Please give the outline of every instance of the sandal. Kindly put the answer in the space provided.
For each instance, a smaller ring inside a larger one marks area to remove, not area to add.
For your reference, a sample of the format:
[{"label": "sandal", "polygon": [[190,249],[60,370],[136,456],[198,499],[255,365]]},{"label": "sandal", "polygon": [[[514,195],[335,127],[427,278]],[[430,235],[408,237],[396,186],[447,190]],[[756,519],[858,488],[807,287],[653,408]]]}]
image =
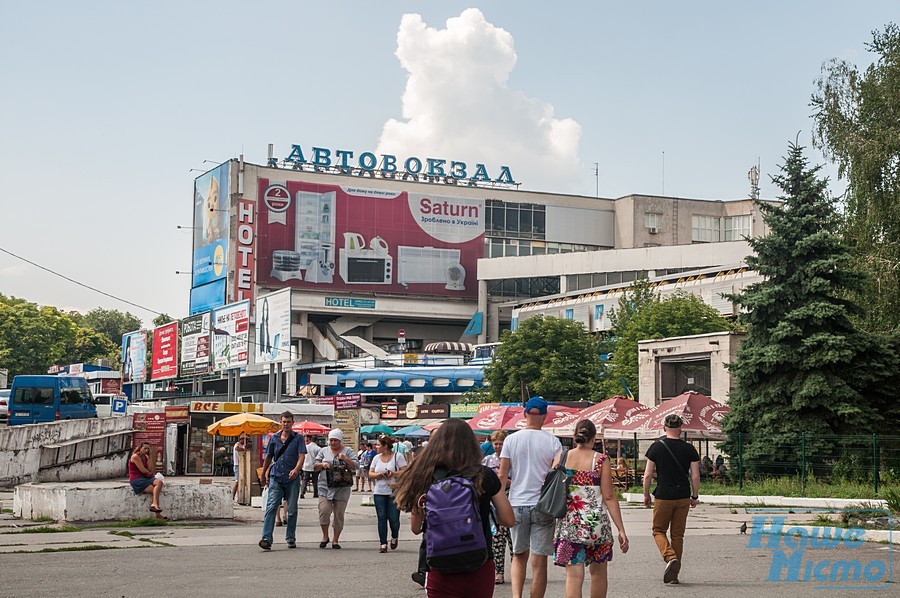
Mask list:
[{"label": "sandal", "polygon": [[500,585],[504,584],[504,578],[503,574],[497,574],[495,577],[495,585]]},{"label": "sandal", "polygon": [[329,541],[327,538],[325,541],[321,541],[319,544],[319,548],[322,549],[323,549],[327,548]]},{"label": "sandal", "polygon": [[157,513],[161,513],[162,511],[162,509],[156,507],[150,506],[149,509],[150,512]]}]

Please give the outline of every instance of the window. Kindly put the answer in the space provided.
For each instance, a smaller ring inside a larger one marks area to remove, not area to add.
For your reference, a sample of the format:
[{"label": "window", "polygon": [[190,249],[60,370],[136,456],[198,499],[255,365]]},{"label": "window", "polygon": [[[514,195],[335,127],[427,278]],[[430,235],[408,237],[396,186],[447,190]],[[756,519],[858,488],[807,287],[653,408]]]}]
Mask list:
[{"label": "window", "polygon": [[721,219],[718,217],[699,215],[692,215],[692,242],[719,242],[721,239],[721,230],[720,232]]},{"label": "window", "polygon": [[724,225],[724,241],[737,241],[750,236],[750,231],[751,219],[750,215],[741,215],[732,217],[726,217]]},{"label": "window", "polygon": [[574,309],[565,309],[565,319],[568,320],[573,320],[574,318]]},{"label": "window", "polygon": [[16,388],[16,392],[13,398],[14,402],[18,404],[41,404],[52,405],[54,401],[54,390],[50,387],[20,387]]},{"label": "window", "polygon": [[660,213],[655,213],[649,212],[644,214],[644,225],[647,229],[659,231],[662,227],[662,218],[664,216]]}]

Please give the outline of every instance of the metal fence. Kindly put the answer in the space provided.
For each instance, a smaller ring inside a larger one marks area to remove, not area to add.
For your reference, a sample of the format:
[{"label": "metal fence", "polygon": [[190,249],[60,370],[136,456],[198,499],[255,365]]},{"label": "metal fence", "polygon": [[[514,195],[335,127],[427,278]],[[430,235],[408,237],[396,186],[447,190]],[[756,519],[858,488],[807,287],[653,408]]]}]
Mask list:
[{"label": "metal fence", "polygon": [[871,486],[876,494],[883,484],[896,485],[900,480],[900,435],[824,435],[801,432],[795,435],[768,441],[762,452],[753,440],[753,435],[739,433],[736,439],[737,453],[726,457],[733,482],[743,485],[745,480],[787,476],[797,477],[804,488],[809,482],[840,483],[852,483]]}]

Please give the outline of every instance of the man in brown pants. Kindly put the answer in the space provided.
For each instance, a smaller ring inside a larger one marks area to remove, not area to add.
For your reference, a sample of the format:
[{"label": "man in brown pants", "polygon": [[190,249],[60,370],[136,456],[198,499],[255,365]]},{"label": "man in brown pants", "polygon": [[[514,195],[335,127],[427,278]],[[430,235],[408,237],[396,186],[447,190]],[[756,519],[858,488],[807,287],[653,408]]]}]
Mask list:
[{"label": "man in brown pants", "polygon": [[[664,583],[677,584],[682,560],[683,542],[689,510],[697,505],[700,480],[699,466],[700,458],[695,448],[679,438],[683,423],[679,415],[669,414],[664,421],[666,437],[653,443],[646,452],[647,464],[643,479],[644,503],[647,508],[651,506],[650,488],[655,470],[657,474],[657,484],[654,493],[652,528],[654,539],[662,557],[666,564],[663,579]],[[672,543],[667,537],[667,531],[670,535]]]}]

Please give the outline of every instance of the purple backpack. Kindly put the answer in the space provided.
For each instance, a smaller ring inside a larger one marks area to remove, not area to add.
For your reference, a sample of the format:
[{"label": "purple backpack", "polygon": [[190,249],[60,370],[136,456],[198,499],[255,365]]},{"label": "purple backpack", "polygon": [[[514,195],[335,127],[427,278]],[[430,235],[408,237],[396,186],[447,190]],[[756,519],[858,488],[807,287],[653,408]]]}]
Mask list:
[{"label": "purple backpack", "polygon": [[488,560],[488,549],[481,517],[478,498],[471,480],[463,477],[453,476],[441,477],[435,472],[435,481],[427,490],[425,504],[425,527],[426,559],[430,568],[447,573],[459,573],[476,571]]}]

